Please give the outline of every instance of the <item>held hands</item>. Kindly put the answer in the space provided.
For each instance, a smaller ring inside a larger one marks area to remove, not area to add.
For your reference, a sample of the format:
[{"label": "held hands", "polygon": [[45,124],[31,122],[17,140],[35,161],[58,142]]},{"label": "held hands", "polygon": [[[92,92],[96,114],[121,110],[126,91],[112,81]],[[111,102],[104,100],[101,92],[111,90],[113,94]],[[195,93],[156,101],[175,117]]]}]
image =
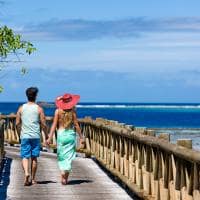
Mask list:
[{"label": "held hands", "polygon": [[43,144],[46,148],[48,145],[47,141],[48,139],[48,135],[45,135],[45,142],[44,140]]},{"label": "held hands", "polygon": [[51,138],[50,137],[46,140],[46,144],[49,146],[51,142]]},{"label": "held hands", "polygon": [[48,135],[46,135],[45,146],[49,146],[51,142],[51,137]]}]

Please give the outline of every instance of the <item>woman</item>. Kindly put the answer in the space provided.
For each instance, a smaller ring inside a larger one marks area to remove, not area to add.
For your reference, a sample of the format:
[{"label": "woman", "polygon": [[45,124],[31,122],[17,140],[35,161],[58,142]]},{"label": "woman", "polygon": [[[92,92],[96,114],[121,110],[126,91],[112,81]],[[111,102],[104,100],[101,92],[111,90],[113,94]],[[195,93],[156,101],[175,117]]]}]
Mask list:
[{"label": "woman", "polygon": [[83,137],[77,119],[75,108],[75,106],[78,102],[80,98],[80,95],[65,94],[62,96],[60,96],[56,98],[56,105],[57,109],[56,109],[53,122],[47,142],[47,144],[50,144],[50,142],[57,127],[57,154],[58,164],[61,171],[61,183],[64,185],[68,184],[67,183],[68,177],[71,170],[71,163],[72,161],[75,157],[76,135],[75,130],[79,135],[80,139],[80,143],[83,143]]}]

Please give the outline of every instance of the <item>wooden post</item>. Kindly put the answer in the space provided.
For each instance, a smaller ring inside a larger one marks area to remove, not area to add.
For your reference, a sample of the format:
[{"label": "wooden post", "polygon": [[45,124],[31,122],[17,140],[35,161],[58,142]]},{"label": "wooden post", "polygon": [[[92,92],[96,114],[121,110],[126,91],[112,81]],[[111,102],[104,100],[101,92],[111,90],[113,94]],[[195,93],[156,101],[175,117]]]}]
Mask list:
[{"label": "wooden post", "polygon": [[136,176],[137,178],[136,172],[137,160],[138,162],[137,149],[136,142],[134,141],[132,141],[132,151],[133,157],[132,172],[132,180],[135,185],[137,183],[137,179]]},{"label": "wooden post", "polygon": [[4,132],[4,141],[7,142],[8,140],[8,133],[7,129],[8,123],[7,124],[8,120],[9,119],[5,119]]},{"label": "wooden post", "polygon": [[109,134],[107,130],[105,130],[105,139],[106,137],[105,144],[106,148],[105,149],[106,152],[105,153],[106,163],[105,161],[106,165],[109,163],[109,152],[108,154],[109,148]]},{"label": "wooden post", "polygon": [[103,160],[105,164],[106,162],[106,148],[107,150],[106,141],[106,135],[105,130],[102,130],[103,142],[102,140],[103,144]]},{"label": "wooden post", "polygon": [[153,130],[146,130],[146,135],[153,136],[155,136],[155,131]]},{"label": "wooden post", "polygon": [[119,142],[119,138],[120,137],[116,136],[115,141],[115,148],[116,146],[115,151],[115,167],[118,172],[120,171],[120,152],[119,148],[120,148]]},{"label": "wooden post", "polygon": [[161,199],[166,200],[170,199],[169,198],[169,160],[170,158],[168,154],[165,154],[164,160],[165,158],[165,160],[163,168],[163,193],[161,195]]},{"label": "wooden post", "polygon": [[0,165],[3,158],[4,154],[4,122],[5,124],[4,120],[0,120]]},{"label": "wooden post", "polygon": [[114,157],[115,145],[114,136],[115,135],[111,134],[111,161],[110,166],[112,170],[114,167],[114,161],[115,163]]},{"label": "wooden post", "polygon": [[159,177],[160,179],[159,175],[159,172],[160,168],[159,170],[160,164],[160,153],[161,152],[157,151],[155,157],[155,164],[153,172],[154,170],[154,188],[155,196],[155,200],[160,200],[160,192]]},{"label": "wooden post", "polygon": [[192,149],[192,140],[190,139],[178,139],[177,141],[177,145],[190,149]]},{"label": "wooden post", "polygon": [[127,178],[129,177],[129,152],[128,149],[129,151],[129,146],[128,141],[126,138],[124,141],[124,173]]},{"label": "wooden post", "polygon": [[169,142],[170,140],[170,134],[166,133],[160,133],[158,136],[159,139],[161,139],[165,140]]},{"label": "wooden post", "polygon": [[134,152],[135,152],[134,156],[135,164],[135,170],[134,168],[135,172],[134,171],[135,174],[135,182],[138,187],[139,185],[139,150],[138,143],[135,143],[135,147]]},{"label": "wooden post", "polygon": [[94,130],[91,125],[89,125],[89,129],[91,133],[90,132],[91,136],[91,150],[94,155],[95,152],[95,147],[94,134]]},{"label": "wooden post", "polygon": [[124,138],[120,137],[120,172],[123,176],[124,174],[124,144],[123,139]]},{"label": "wooden post", "polygon": [[147,193],[149,196],[151,193],[151,173],[150,175],[151,171],[151,151],[150,147],[146,147],[145,153],[146,151],[145,162],[145,171],[144,182],[143,180],[144,184],[144,189]]},{"label": "wooden post", "polygon": [[196,163],[195,162],[193,168],[194,166],[194,179],[193,192],[193,196],[194,200],[198,200],[200,199],[200,195],[199,186],[200,182],[199,178],[200,180],[199,171],[200,168],[199,165]]},{"label": "wooden post", "polygon": [[133,140],[129,140],[129,146],[128,144],[129,149],[128,147],[129,157],[129,164],[128,169],[129,167],[128,171],[129,169],[129,176],[128,177],[131,182],[133,179],[133,150],[132,146],[133,148],[132,141]]}]

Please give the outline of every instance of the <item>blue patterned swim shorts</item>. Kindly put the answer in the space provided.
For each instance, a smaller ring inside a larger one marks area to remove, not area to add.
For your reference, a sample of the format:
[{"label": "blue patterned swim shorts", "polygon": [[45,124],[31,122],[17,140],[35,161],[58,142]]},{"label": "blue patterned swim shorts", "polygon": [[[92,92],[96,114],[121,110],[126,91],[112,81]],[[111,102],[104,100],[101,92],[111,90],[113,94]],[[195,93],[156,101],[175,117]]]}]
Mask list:
[{"label": "blue patterned swim shorts", "polygon": [[39,157],[40,153],[40,139],[33,139],[25,138],[21,140],[21,145],[20,152],[21,158],[26,158]]}]

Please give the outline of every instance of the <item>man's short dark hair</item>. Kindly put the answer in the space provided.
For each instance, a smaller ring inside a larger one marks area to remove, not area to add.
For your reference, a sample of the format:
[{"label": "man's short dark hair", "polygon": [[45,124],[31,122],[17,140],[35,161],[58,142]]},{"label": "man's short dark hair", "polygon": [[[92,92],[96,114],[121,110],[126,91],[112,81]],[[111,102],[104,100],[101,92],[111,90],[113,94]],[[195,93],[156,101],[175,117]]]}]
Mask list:
[{"label": "man's short dark hair", "polygon": [[26,95],[28,99],[28,101],[30,101],[34,102],[36,99],[37,94],[39,90],[38,89],[37,87],[29,87],[31,88],[27,88],[26,91]]}]

